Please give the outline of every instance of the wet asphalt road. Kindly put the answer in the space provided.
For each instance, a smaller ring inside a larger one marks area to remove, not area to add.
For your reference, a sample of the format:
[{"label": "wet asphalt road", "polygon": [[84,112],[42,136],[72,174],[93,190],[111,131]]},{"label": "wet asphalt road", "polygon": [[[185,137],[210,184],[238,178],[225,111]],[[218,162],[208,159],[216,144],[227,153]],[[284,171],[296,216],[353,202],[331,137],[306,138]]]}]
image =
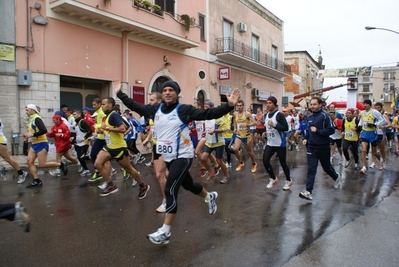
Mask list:
[{"label": "wet asphalt road", "polygon": [[[211,216],[203,199],[181,189],[179,194],[178,211],[172,230],[170,245],[154,245],[146,239],[146,235],[155,231],[163,224],[163,215],[155,212],[162,199],[160,189],[152,170],[141,163],[137,168],[151,188],[145,199],[137,201],[138,187],[131,187],[132,180],[123,181],[119,166],[115,181],[120,191],[107,197],[98,196],[101,190],[86,182],[87,178],[79,177],[76,166],[71,166],[68,175],[55,178],[47,174],[42,176],[43,188],[30,190],[25,187],[30,178],[22,185],[15,184],[17,179],[9,172],[6,180],[0,181],[0,203],[23,201],[32,219],[31,233],[24,233],[18,225],[0,220],[0,266],[281,266],[305,250],[317,240],[332,233],[358,217],[392,191],[398,176],[398,171],[393,171],[399,160],[391,153],[386,171],[371,170],[367,176],[360,176],[356,170],[336,165],[336,170],[341,171],[343,179],[343,189],[333,189],[333,181],[319,167],[312,201],[307,201],[298,197],[299,192],[304,189],[306,177],[306,152],[302,147],[299,152],[288,152],[288,160],[294,182],[291,191],[283,191],[284,178],[271,190],[266,189],[268,177],[261,162],[261,154],[257,154],[258,170],[255,174],[250,172],[250,161],[246,160],[246,167],[241,173],[235,172],[236,160],[232,160],[234,167],[230,169],[231,179],[225,186],[214,180],[204,187],[209,191],[215,191],[219,193],[217,214]],[[199,169],[195,158],[191,171],[193,177],[197,177]],[[273,159],[274,166],[278,168],[278,161]],[[204,178],[194,178],[201,183]]]}]

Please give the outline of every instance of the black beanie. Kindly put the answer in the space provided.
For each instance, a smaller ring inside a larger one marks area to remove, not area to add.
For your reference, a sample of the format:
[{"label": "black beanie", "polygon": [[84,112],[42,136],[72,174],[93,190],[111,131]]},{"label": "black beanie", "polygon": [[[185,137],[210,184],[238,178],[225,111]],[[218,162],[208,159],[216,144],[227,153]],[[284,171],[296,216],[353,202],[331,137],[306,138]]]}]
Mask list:
[{"label": "black beanie", "polygon": [[275,106],[277,106],[277,99],[273,96],[269,96],[271,97],[268,97],[267,101],[272,101],[270,102],[274,103]]},{"label": "black beanie", "polygon": [[172,81],[168,81],[164,83],[162,88],[169,87],[173,88],[177,94],[178,95],[179,95],[181,91],[179,86],[176,82]]}]

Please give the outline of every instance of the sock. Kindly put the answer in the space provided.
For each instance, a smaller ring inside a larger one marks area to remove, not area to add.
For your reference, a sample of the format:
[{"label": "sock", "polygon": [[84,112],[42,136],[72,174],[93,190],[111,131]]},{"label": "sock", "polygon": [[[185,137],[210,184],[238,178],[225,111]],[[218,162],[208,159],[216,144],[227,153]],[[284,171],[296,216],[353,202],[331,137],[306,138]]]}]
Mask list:
[{"label": "sock", "polygon": [[161,228],[163,232],[168,233],[170,232],[171,226],[169,225],[163,224],[163,226]]},{"label": "sock", "polygon": [[18,175],[23,175],[23,171],[21,169],[17,171]]},{"label": "sock", "polygon": [[140,189],[141,188],[145,187],[145,185],[146,184],[142,183],[140,184],[139,185]]},{"label": "sock", "polygon": [[111,180],[112,181],[108,182],[108,186],[112,186],[113,185],[113,181]]}]

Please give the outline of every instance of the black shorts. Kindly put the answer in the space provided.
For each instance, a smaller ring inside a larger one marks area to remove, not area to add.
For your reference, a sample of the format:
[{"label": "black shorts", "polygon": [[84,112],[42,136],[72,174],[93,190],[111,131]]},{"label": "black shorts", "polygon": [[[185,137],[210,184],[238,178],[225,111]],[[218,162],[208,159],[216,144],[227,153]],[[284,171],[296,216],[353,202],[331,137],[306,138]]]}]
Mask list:
[{"label": "black shorts", "polygon": [[153,156],[153,160],[158,160],[162,155],[157,153],[156,150],[156,146],[155,143],[152,147]]},{"label": "black shorts", "polygon": [[107,146],[106,146],[101,149],[109,153],[112,157],[113,158],[117,161],[122,160],[124,156],[128,156],[129,155],[128,150],[125,146],[124,148],[111,149]]},{"label": "black shorts", "polygon": [[330,144],[332,147],[335,143],[337,147],[337,148],[341,148],[342,144],[342,138],[340,139],[335,139],[329,138],[330,140]]},{"label": "black shorts", "polygon": [[219,159],[223,158],[224,149],[224,145],[216,147],[211,147],[213,148],[206,146],[208,145],[205,145],[203,151],[204,152],[211,154],[214,149],[215,151],[215,156],[218,160]]},{"label": "black shorts", "polygon": [[256,129],[256,133],[260,135],[261,135],[265,132],[265,128],[261,129]]}]

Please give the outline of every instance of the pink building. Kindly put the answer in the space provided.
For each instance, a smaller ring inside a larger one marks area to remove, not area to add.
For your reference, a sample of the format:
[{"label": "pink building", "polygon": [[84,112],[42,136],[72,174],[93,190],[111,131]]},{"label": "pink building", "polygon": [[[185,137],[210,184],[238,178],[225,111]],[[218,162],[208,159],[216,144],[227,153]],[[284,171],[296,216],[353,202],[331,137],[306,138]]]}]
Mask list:
[{"label": "pink building", "polygon": [[31,102],[41,107],[41,115],[48,127],[52,124],[51,117],[61,104],[67,104],[70,109],[90,106],[93,99],[97,97],[113,96],[111,80],[119,76],[125,83],[125,91],[139,102],[146,103],[148,94],[161,88],[163,81],[174,80],[182,87],[181,103],[193,103],[194,99],[211,100],[218,104],[225,100],[225,94],[235,87],[241,88],[242,97],[247,106],[264,108],[264,101],[271,93],[281,101],[284,77],[290,75],[290,70],[283,60],[283,22],[254,0],[191,1],[152,0],[153,7],[146,7],[142,1],[132,0],[22,0],[0,2],[0,20],[4,26],[0,31],[0,81],[3,97],[0,101],[2,106],[8,106],[10,112],[2,115],[2,120],[6,127],[6,135],[25,132],[25,106]]}]

